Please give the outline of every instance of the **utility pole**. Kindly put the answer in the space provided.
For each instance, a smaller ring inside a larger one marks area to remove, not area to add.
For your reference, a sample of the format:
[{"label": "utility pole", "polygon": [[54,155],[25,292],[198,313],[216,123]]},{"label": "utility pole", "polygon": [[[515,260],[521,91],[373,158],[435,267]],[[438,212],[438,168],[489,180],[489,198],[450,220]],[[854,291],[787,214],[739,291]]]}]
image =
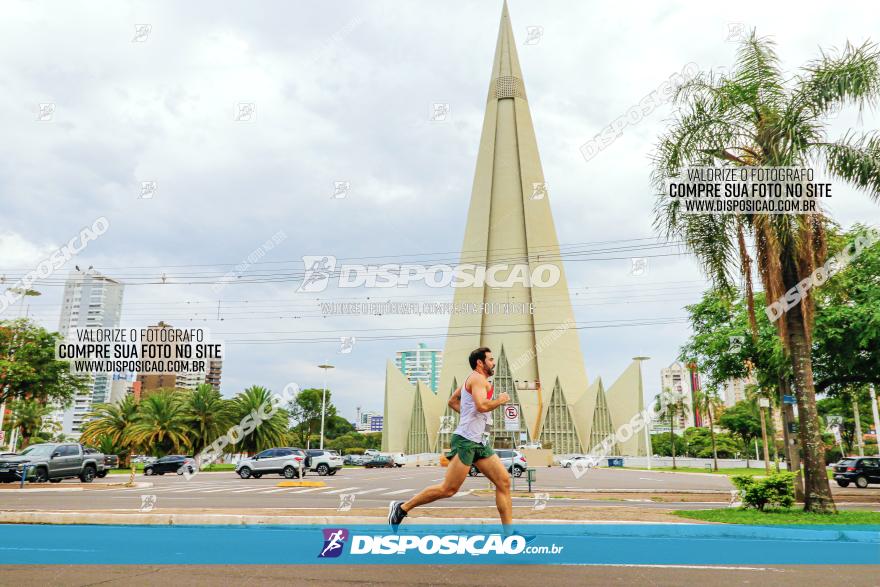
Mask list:
[{"label": "utility pole", "polygon": [[323,449],[324,443],[325,414],[326,408],[327,375],[327,371],[335,367],[326,363],[318,366],[320,368],[324,371],[324,377],[322,397],[321,420],[320,443],[320,449]]},{"label": "utility pole", "polygon": [[880,413],[878,413],[878,402],[876,394],[876,385],[874,385],[869,388],[870,392],[874,429],[875,441],[877,441],[877,452],[880,456]]},{"label": "utility pole", "polygon": [[860,419],[860,415],[858,402],[858,398],[854,394],[853,403],[853,412],[855,424],[855,433],[859,456],[864,456],[864,443]]},{"label": "utility pole", "polygon": [[779,383],[779,388],[781,399],[783,422],[783,435],[785,446],[786,463],[788,471],[796,474],[794,486],[795,490],[795,497],[798,502],[802,502],[804,498],[803,480],[801,471],[797,427],[797,420],[794,414],[794,404],[795,400],[790,388],[788,379],[780,378]]},{"label": "utility pole", "polygon": [[760,414],[763,449],[763,454],[766,474],[769,476],[770,472],[769,453],[767,443],[767,435],[765,413],[765,408],[769,408],[770,404],[770,399],[763,397],[759,399],[759,408]]}]

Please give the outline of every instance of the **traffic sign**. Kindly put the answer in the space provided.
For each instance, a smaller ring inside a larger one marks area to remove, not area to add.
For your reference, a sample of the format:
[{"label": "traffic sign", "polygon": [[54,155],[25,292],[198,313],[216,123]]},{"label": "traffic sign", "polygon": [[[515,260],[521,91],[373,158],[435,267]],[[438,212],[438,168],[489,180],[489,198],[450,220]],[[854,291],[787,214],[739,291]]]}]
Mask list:
[{"label": "traffic sign", "polygon": [[843,416],[837,415],[827,415],[826,418],[827,427],[831,428],[835,426],[839,426],[843,424]]},{"label": "traffic sign", "polygon": [[514,404],[510,404],[503,407],[505,430],[510,431],[516,431],[520,429],[519,420],[519,406]]}]

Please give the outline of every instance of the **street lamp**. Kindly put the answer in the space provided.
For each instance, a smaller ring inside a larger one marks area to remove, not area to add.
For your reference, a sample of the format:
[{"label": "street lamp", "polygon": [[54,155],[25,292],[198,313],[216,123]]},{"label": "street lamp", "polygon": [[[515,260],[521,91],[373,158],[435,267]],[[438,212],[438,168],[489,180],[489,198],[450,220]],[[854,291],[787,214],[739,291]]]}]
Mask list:
[{"label": "street lamp", "polygon": [[325,414],[326,404],[327,378],[327,371],[334,368],[334,365],[322,364],[317,367],[324,370],[324,377],[322,397],[321,423],[320,442],[320,448],[323,449],[324,441]]}]

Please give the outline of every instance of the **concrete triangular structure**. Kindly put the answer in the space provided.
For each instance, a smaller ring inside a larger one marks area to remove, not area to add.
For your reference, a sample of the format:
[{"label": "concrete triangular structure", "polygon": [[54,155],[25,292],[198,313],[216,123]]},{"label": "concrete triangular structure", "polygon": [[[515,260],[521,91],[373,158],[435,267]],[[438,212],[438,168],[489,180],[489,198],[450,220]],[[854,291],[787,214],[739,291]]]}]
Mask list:
[{"label": "concrete triangular structure", "polygon": [[[439,389],[448,390],[453,380],[462,381],[470,371],[467,359],[472,350],[481,346],[491,347],[497,357],[503,345],[507,354],[512,378],[522,386],[519,396],[524,422],[531,438],[539,434],[549,408],[549,400],[540,396],[540,388],[551,389],[558,381],[570,406],[584,399],[588,383],[557,238],[508,11],[505,3],[500,24],[462,249],[461,263],[487,266],[527,264],[530,275],[539,265],[554,265],[560,277],[551,287],[531,287],[521,284],[501,288],[481,287],[457,287],[454,299],[457,305],[470,304],[477,308],[494,304],[532,304],[535,313],[456,313],[450,317],[449,332],[457,334],[447,338]],[[591,418],[586,418],[576,434],[573,427],[569,432],[572,442],[588,437]],[[498,272],[497,277],[503,281],[512,269]],[[586,410],[592,415],[592,400],[586,397]]]},{"label": "concrete triangular structure", "polygon": [[526,433],[526,442],[529,438],[527,424],[523,414],[521,391],[525,392],[526,400],[533,400],[534,393],[519,389],[512,375],[503,344],[497,356],[495,374],[493,378],[494,394],[507,393],[510,397],[509,405],[515,405],[520,406],[519,424],[517,431],[507,431],[504,420],[500,410],[493,414],[494,421],[491,431],[491,440],[492,446],[514,448],[520,444],[522,440],[519,434]]},{"label": "concrete triangular structure", "polygon": [[409,431],[405,448],[406,454],[415,454],[432,452],[433,440],[430,436],[426,425],[427,421],[426,408],[432,398],[426,397],[426,393],[434,396],[428,387],[421,382],[417,382],[416,386],[413,405],[411,413]]},{"label": "concrete triangular structure", "polygon": [[[606,394],[600,378],[595,391],[596,401],[592,419],[591,434],[588,444],[590,450],[599,445],[608,437],[614,438],[616,432],[613,420],[607,402]],[[620,449],[615,441],[609,454],[614,455],[620,455]]]},{"label": "concrete triangular structure", "polygon": [[410,427],[413,404],[415,399],[415,388],[389,359],[386,364],[386,376],[383,420],[382,451],[392,451],[403,450],[407,442]]},{"label": "concrete triangular structure", "polygon": [[557,379],[551,392],[550,397],[545,409],[546,417],[543,423],[539,439],[543,447],[552,447],[553,452],[557,454],[568,454],[582,452],[583,442],[577,436],[573,437],[567,432],[576,429],[572,413],[571,407],[566,401],[565,393],[558,379]]},{"label": "concrete triangular structure", "polygon": [[[613,423],[618,430],[635,415],[644,409],[643,386],[641,371],[641,360],[635,359],[608,390],[606,396],[608,407]],[[634,432],[630,438],[619,443],[618,448],[620,454],[635,456],[646,456],[649,449],[648,428],[643,426],[640,430]]]},{"label": "concrete triangular structure", "polygon": [[[435,452],[443,452],[449,449],[451,436],[458,424],[460,418],[459,414],[448,406],[448,398],[443,414],[445,421],[440,423],[445,425],[438,428],[437,439],[435,445]],[[450,397],[457,388],[457,382],[454,380],[448,394]]]}]

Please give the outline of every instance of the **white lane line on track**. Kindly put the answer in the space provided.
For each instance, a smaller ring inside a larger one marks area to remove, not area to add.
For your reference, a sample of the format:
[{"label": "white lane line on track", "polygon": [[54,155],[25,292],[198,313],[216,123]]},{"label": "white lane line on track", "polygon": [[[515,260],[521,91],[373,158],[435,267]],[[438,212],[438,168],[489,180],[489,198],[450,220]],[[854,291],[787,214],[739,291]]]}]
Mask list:
[{"label": "white lane line on track", "polygon": [[255,487],[253,488],[238,489],[236,490],[230,491],[230,493],[245,493],[259,491],[266,489],[265,487]]},{"label": "white lane line on track", "polygon": [[383,495],[395,495],[408,492],[413,492],[417,490],[407,488],[407,489],[398,490],[394,491],[387,492]]},{"label": "white lane line on track", "polygon": [[353,493],[356,495],[363,495],[369,493],[371,493],[388,490],[390,488],[371,488],[373,489],[362,490],[364,491],[360,491]]},{"label": "white lane line on track", "polygon": [[341,493],[347,491],[353,491],[357,489],[359,489],[359,487],[347,487],[345,488],[337,489],[330,491],[325,492],[324,495],[329,494],[334,494]]},{"label": "white lane line on track", "polygon": [[213,489],[202,491],[202,493],[215,493],[224,491],[228,491],[228,488],[224,487],[225,488]]},{"label": "white lane line on track", "polygon": [[289,491],[291,493],[295,493],[297,494],[318,491],[325,489],[325,487],[311,487],[307,488],[297,489],[295,488]]}]

